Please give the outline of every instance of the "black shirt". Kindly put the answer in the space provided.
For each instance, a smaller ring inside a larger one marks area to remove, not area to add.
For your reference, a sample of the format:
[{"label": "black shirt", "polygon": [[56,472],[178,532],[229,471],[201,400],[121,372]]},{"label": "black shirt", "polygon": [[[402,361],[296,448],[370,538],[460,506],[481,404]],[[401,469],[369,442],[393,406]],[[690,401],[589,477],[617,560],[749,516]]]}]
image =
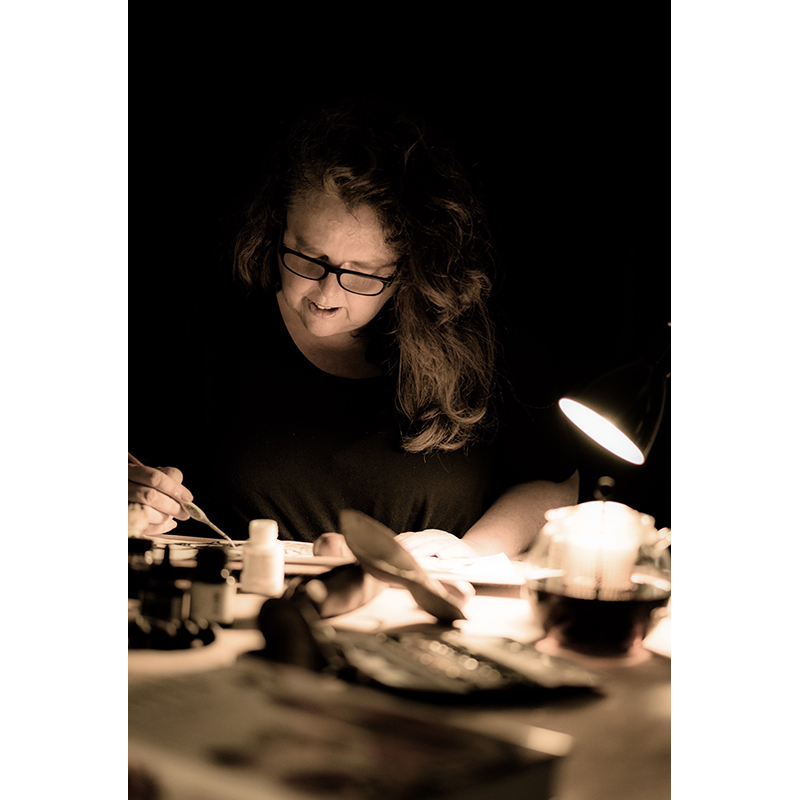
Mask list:
[{"label": "black shirt", "polygon": [[[462,537],[507,486],[537,478],[564,481],[574,470],[565,441],[551,425],[517,400],[507,386],[498,397],[501,424],[480,441],[460,450],[425,455],[403,452],[392,384],[388,378],[346,379],[319,370],[298,350],[285,327],[275,297],[261,294],[244,299],[221,326],[207,331],[201,375],[206,387],[181,403],[184,437],[170,436],[174,448],[160,449],[159,463],[181,468],[185,484],[211,519],[233,538],[246,539],[249,519],[266,518],[277,520],[281,538],[312,541],[325,531],[338,531],[338,512],[346,507],[362,511],[398,533],[438,528]],[[208,535],[192,522],[182,523],[175,532]]]}]

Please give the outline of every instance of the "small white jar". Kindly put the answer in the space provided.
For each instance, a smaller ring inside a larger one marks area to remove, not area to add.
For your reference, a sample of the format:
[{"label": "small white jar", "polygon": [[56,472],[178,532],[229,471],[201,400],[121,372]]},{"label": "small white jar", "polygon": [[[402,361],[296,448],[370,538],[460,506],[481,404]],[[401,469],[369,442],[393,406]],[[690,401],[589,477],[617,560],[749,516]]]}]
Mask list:
[{"label": "small white jar", "polygon": [[281,596],[284,590],[284,553],[282,544],[278,539],[278,524],[272,519],[256,519],[249,522],[249,538],[242,546],[243,559],[240,586],[242,592],[258,594],[270,597]]}]

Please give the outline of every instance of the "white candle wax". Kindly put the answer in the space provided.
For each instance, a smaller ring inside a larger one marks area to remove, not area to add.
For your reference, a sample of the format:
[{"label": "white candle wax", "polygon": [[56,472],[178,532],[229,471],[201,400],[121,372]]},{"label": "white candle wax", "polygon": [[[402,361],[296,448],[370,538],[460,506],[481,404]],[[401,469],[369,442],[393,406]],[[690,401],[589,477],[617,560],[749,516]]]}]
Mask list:
[{"label": "white candle wax", "polygon": [[638,552],[638,541],[624,531],[585,530],[572,532],[564,544],[564,582],[570,594],[577,597],[607,599],[612,599],[629,589],[631,584],[631,576]]}]

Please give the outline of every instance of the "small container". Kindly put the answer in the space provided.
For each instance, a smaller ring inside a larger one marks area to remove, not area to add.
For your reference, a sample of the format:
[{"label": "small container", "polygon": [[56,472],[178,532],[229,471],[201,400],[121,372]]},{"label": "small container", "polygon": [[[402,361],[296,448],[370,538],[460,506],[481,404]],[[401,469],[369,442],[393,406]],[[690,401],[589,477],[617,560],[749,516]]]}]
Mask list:
[{"label": "small container", "polygon": [[170,562],[170,547],[166,544],[162,561],[158,564],[154,564],[149,570],[146,583],[140,594],[141,607],[140,612],[143,617],[171,621],[180,621],[186,619],[188,615],[188,596],[189,582],[180,576],[184,570],[178,570]]},{"label": "small container", "polygon": [[249,522],[249,538],[242,546],[241,592],[260,594],[269,597],[276,597],[282,595],[284,590],[284,553],[282,544],[278,540],[278,526],[274,520],[256,519]]},{"label": "small container", "polygon": [[197,563],[193,576],[190,592],[190,619],[195,620],[205,620],[229,627],[234,622],[234,605],[236,593],[236,581],[227,568],[227,556],[223,549],[216,547],[208,547],[199,550],[196,557]]},{"label": "small container", "polygon": [[153,563],[152,542],[147,539],[128,537],[128,568],[129,590],[129,600],[137,600],[146,583],[149,571]]}]

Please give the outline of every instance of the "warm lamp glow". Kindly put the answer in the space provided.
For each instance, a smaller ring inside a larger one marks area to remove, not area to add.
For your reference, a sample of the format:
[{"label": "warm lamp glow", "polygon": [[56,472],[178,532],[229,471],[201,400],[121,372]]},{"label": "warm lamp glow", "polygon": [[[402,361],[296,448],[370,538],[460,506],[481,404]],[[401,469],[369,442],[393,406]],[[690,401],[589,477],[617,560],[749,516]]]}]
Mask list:
[{"label": "warm lamp glow", "polygon": [[640,465],[644,463],[645,459],[643,454],[635,444],[612,424],[603,417],[585,406],[573,400],[562,398],[559,402],[560,409],[575,425],[596,442],[609,451],[633,464]]}]

